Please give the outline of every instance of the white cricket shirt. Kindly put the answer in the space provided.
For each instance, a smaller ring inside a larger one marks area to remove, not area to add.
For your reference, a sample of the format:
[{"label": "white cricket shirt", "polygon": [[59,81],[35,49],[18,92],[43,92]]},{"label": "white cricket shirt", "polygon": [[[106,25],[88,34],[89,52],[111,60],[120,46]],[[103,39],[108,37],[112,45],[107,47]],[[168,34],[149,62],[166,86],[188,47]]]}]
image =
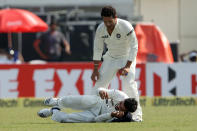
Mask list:
[{"label": "white cricket shirt", "polygon": [[104,47],[104,42],[107,46],[108,50],[107,54],[113,58],[120,58],[126,56],[128,56],[128,60],[133,61],[134,61],[137,54],[138,46],[138,44],[136,36],[133,28],[130,22],[127,21],[122,19],[117,18],[117,22],[111,35],[111,37],[107,31],[107,29],[103,22],[99,25],[96,31],[96,33],[94,41],[94,49],[93,60],[101,60],[102,55]]},{"label": "white cricket shirt", "polygon": [[113,111],[117,111],[115,109],[115,105],[119,103],[119,102],[124,100],[128,98],[128,97],[124,92],[117,90],[114,89],[112,90],[107,89],[103,88],[98,88],[97,90],[97,94],[100,98],[99,93],[99,91],[103,91],[107,92],[108,96],[110,101],[107,103],[106,104],[106,100],[102,100],[101,110],[100,108],[99,111],[101,114],[95,117],[93,121],[97,122],[110,121],[112,120],[111,114]]}]

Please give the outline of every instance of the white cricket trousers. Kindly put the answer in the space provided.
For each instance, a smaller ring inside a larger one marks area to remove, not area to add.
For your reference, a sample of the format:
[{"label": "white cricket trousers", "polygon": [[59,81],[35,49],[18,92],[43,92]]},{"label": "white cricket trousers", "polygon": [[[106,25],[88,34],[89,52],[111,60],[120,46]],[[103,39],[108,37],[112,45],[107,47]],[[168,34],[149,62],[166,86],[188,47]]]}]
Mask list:
[{"label": "white cricket trousers", "polygon": [[[100,75],[99,81],[98,79],[95,84],[95,89],[99,88],[100,87],[108,88],[109,85],[111,81],[115,76],[117,73],[119,69],[123,68],[126,64],[128,60],[127,58],[128,58],[127,56],[119,58],[113,58],[106,53],[103,58],[104,58],[104,60],[99,71]],[[122,80],[122,88],[123,92],[124,92],[130,97],[135,98],[138,102],[139,103],[136,112],[133,113],[133,119],[142,119],[142,111],[139,100],[139,96],[137,86],[137,84],[135,80],[135,75],[136,59],[132,64],[129,72],[127,76],[121,76]]]},{"label": "white cricket trousers", "polygon": [[54,111],[51,119],[57,122],[65,123],[68,122],[75,122],[73,123],[80,122],[93,122],[93,121],[95,117],[98,113],[101,108],[101,100],[98,96],[94,95],[87,95],[83,96],[77,95],[75,96],[67,96],[60,98],[59,97],[58,103],[59,107],[64,108],[70,108],[78,110],[82,110],[82,112],[79,112],[67,114],[67,113],[59,111]]}]

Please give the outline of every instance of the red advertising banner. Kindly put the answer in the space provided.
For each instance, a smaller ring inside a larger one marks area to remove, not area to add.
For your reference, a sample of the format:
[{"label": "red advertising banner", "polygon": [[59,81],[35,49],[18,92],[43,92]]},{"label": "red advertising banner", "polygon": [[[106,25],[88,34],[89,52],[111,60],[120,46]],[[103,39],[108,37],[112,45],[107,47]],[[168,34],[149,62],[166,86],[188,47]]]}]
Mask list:
[{"label": "red advertising banner", "polygon": [[[76,95],[91,94],[93,86],[93,83],[90,78],[92,73],[92,69],[93,67],[92,63],[82,62],[83,63],[78,62],[74,63],[58,63],[38,65],[23,64],[19,65],[0,65],[0,98],[7,98],[30,97],[44,97],[72,95]],[[148,63],[146,64],[137,64],[136,69],[136,80],[140,96],[150,96],[148,97],[157,96],[197,96],[197,71],[196,64],[186,63],[176,63],[172,64],[156,63]],[[109,86],[109,88],[117,89],[122,90],[122,80],[120,76],[116,75]]]},{"label": "red advertising banner", "polygon": [[[90,78],[92,73],[92,69],[93,67],[92,63],[82,62],[78,62],[76,63],[58,63],[38,65],[23,64],[19,65],[0,65],[0,98],[7,98],[30,97],[49,97],[54,96],[77,95],[90,94],[93,87],[93,83]],[[136,72],[136,80],[139,87],[139,91],[142,96],[146,95],[145,71],[145,65],[144,64],[140,65],[137,65]],[[112,81],[110,85],[110,88],[120,89],[121,90],[122,88],[120,76],[117,75]]]},{"label": "red advertising banner", "polygon": [[140,96],[146,96],[146,67],[145,69],[146,65],[144,64],[137,64],[136,67],[136,81],[138,84],[138,89]]}]

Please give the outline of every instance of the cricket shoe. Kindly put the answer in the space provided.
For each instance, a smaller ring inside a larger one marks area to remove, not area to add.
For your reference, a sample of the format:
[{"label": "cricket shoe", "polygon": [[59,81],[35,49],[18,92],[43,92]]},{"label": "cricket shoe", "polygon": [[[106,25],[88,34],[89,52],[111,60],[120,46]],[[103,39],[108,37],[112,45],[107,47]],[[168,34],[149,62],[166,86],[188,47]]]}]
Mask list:
[{"label": "cricket shoe", "polygon": [[54,98],[50,97],[51,98],[46,98],[44,101],[44,105],[51,106],[58,106],[58,98]]},{"label": "cricket shoe", "polygon": [[45,109],[47,108],[43,109],[41,109],[38,113],[37,111],[38,116],[43,117],[41,118],[45,118],[48,117],[52,115],[52,111],[49,109]]},{"label": "cricket shoe", "polygon": [[53,110],[60,110],[58,111],[62,110],[58,107],[52,107],[51,109],[47,109],[47,108],[42,109],[37,113],[38,115],[39,116],[43,118],[45,118],[51,116],[53,114]]}]

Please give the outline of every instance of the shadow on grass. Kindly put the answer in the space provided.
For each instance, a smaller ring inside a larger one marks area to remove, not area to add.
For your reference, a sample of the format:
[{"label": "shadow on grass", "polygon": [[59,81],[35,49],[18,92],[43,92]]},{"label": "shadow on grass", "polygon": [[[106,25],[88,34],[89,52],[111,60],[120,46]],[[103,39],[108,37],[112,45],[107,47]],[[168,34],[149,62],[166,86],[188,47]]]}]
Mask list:
[{"label": "shadow on grass", "polygon": [[31,124],[29,125],[34,125],[39,124],[37,125],[46,124],[58,124],[56,123],[51,122],[53,123],[49,122],[45,123],[47,122],[17,122],[19,123],[16,122],[11,124],[20,125],[26,125]]}]

